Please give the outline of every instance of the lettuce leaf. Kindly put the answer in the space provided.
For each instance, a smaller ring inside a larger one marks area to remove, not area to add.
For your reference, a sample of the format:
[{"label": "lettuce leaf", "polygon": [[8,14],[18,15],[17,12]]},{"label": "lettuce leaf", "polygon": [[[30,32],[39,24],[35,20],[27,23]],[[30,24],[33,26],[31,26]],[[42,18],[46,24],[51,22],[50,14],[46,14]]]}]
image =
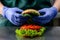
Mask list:
[{"label": "lettuce leaf", "polygon": [[43,34],[46,29],[47,28],[42,27],[39,31],[28,29],[29,30],[24,30],[16,29],[15,33],[16,31],[16,35],[18,35],[22,37],[27,36],[33,37],[37,35],[40,36]]}]

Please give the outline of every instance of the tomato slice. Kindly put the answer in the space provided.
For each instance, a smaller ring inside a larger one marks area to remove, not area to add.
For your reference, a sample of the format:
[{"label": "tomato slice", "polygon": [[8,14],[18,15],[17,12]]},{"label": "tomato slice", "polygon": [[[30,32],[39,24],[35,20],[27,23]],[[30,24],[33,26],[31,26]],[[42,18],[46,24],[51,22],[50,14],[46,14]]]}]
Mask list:
[{"label": "tomato slice", "polygon": [[25,25],[21,26],[20,30],[21,29],[25,29],[28,30],[26,29],[38,30],[41,28],[42,28],[42,26],[30,24],[31,25]]}]

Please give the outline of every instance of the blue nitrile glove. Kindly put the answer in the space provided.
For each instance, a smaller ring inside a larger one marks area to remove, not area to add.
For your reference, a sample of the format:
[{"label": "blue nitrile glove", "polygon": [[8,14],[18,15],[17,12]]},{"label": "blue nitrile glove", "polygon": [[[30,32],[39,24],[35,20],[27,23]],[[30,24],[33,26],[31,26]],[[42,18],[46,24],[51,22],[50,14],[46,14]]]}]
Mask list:
[{"label": "blue nitrile glove", "polygon": [[57,10],[55,7],[50,7],[52,8],[44,8],[38,11],[42,14],[43,14],[43,15],[36,17],[38,16],[34,17],[33,16],[33,21],[36,23],[41,24],[45,24],[49,22],[56,16],[58,11]]},{"label": "blue nitrile glove", "polygon": [[21,25],[26,22],[28,18],[27,17],[23,17],[21,13],[23,10],[20,9],[15,7],[16,8],[12,8],[4,7],[3,10],[3,14],[2,12],[3,17],[7,18],[11,23],[14,23],[12,24],[19,26],[17,25]]}]

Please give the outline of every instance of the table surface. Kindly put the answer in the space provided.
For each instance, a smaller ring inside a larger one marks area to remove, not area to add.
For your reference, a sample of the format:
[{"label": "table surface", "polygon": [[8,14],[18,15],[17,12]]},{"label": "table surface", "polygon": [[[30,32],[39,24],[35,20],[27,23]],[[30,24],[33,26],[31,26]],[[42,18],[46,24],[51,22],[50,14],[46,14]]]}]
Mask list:
[{"label": "table surface", "polygon": [[56,16],[55,18],[60,18],[60,11]]},{"label": "table surface", "polygon": [[[14,31],[16,28],[14,27],[7,27],[9,28],[5,27],[0,27],[0,40],[16,40],[16,37]],[[45,33],[43,37],[46,38],[43,40],[60,40],[60,27],[59,26],[55,26],[57,27],[54,27],[50,30]],[[35,38],[38,40],[40,39]],[[29,40],[29,39],[28,38],[28,40]]]}]

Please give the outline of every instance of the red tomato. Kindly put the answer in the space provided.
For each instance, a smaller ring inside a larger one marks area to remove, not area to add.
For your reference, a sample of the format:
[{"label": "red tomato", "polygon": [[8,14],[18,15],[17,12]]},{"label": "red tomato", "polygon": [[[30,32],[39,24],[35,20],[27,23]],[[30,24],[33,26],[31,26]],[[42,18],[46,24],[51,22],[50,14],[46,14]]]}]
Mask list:
[{"label": "red tomato", "polygon": [[30,25],[29,24],[21,26],[20,30],[21,29],[30,29],[35,30],[39,30],[42,26],[31,24]]}]

